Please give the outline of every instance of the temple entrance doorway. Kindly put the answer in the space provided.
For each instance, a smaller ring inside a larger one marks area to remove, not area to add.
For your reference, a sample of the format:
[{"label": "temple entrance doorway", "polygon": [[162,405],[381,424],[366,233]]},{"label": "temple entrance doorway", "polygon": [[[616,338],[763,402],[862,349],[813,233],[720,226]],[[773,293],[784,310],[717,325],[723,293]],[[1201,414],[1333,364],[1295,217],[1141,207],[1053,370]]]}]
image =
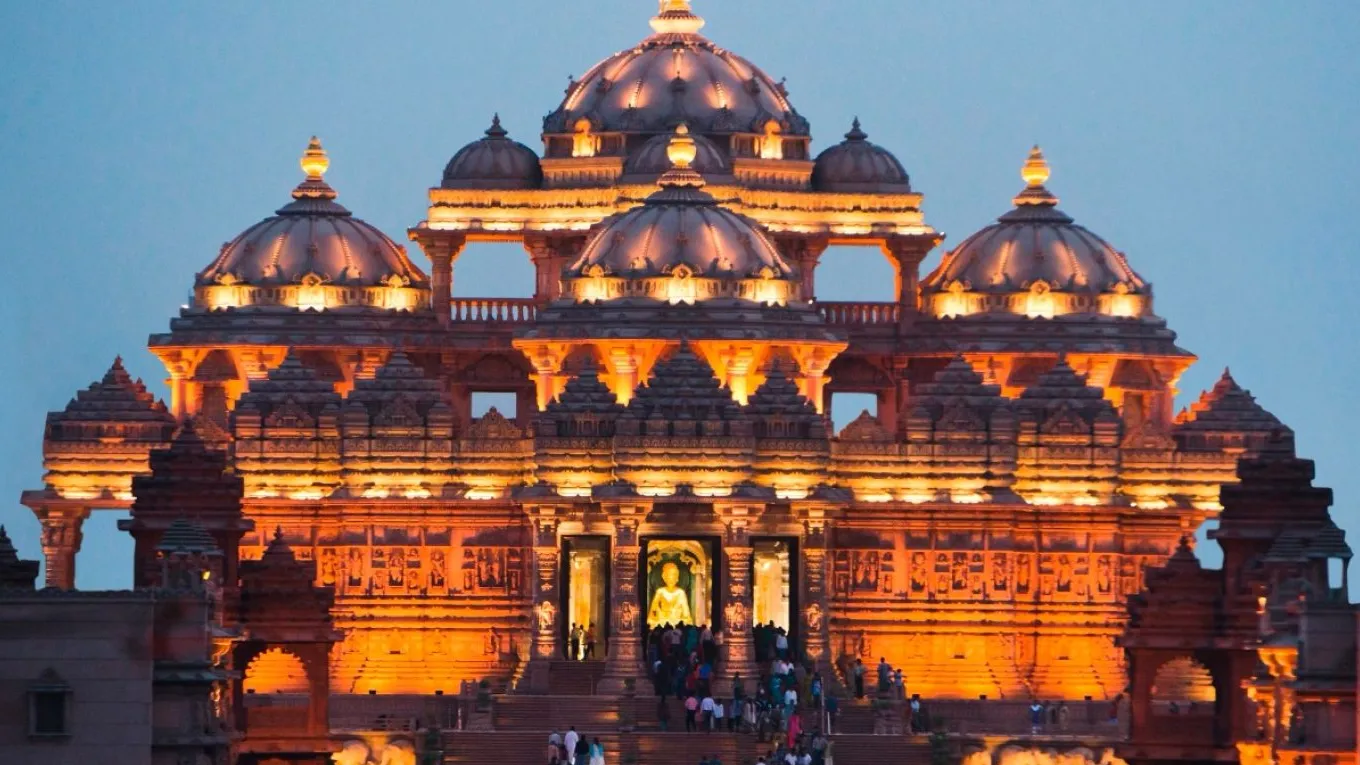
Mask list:
[{"label": "temple entrance doorway", "polygon": [[610,539],[604,536],[569,536],[564,539],[564,553],[565,578],[568,583],[564,596],[566,600],[564,612],[567,616],[563,621],[563,645],[566,659],[602,659],[607,651],[608,617],[607,597],[609,578]]},{"label": "temple entrance doorway", "polygon": [[752,538],[753,555],[751,576],[753,603],[752,623],[757,660],[763,661],[772,657],[778,631],[782,630],[787,637],[790,647],[796,646],[798,625],[795,616],[797,612],[797,540],[791,537]]},{"label": "temple entrance doorway", "polygon": [[693,539],[652,539],[645,540],[645,557],[642,562],[641,580],[646,629],[650,630],[659,626],[680,624],[717,627],[716,620],[721,610],[714,601],[714,594],[718,593],[715,544],[713,540]]}]

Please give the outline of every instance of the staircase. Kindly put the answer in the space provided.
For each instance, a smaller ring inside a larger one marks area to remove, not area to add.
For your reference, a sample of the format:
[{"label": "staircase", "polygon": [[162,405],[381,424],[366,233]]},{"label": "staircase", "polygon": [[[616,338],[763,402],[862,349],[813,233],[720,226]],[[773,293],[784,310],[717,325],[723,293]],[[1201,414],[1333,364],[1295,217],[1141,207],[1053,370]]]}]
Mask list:
[{"label": "staircase", "polygon": [[832,737],[832,759],[838,765],[875,765],[879,763],[891,763],[895,765],[931,765],[931,746],[923,737],[844,734]]},{"label": "staircase", "polygon": [[592,696],[604,672],[605,666],[604,660],[586,661],[554,660],[549,665],[549,695]]},{"label": "staircase", "polygon": [[540,734],[545,748],[548,733],[555,729],[564,733],[573,725],[579,731],[616,731],[619,725],[618,700],[611,697],[585,696],[540,696],[514,694],[497,697],[495,706],[494,725],[496,731],[533,731]]}]

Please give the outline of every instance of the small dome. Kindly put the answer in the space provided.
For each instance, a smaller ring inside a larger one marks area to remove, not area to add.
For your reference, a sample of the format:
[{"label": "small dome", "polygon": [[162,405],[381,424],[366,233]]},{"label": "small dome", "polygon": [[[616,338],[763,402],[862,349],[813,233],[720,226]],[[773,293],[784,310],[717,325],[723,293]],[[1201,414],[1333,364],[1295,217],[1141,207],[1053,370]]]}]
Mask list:
[{"label": "small dome", "polygon": [[[648,140],[627,158],[621,183],[655,183],[660,176],[672,168],[668,153],[672,134],[662,134]],[[715,142],[701,135],[692,135],[697,153],[691,167],[710,181],[731,179],[733,173],[729,157]]]},{"label": "small dome", "polygon": [[695,131],[703,134],[764,133],[769,122],[776,122],[784,134],[806,136],[809,126],[788,101],[785,87],[744,58],[717,46],[699,33],[705,21],[692,12],[690,0],[660,0],[660,13],[650,21],[654,33],[634,47],[606,58],[569,86],[564,102],[544,120],[544,133],[568,133],[582,119],[588,120],[594,132],[653,133],[668,132],[683,121]]},{"label": "small dome", "polygon": [[661,189],[646,199],[645,203],[606,222],[586,246],[579,260],[568,269],[567,277],[615,276],[633,279],[669,276],[734,279],[786,279],[791,272],[767,236],[750,220],[717,204],[713,196],[703,190],[704,178],[690,168],[698,153],[697,143],[682,124],[669,142],[668,155],[674,167],[660,178]]},{"label": "small dome", "polygon": [[[383,308],[415,308],[428,303],[428,279],[409,259],[404,248],[333,200],[338,194],[322,179],[330,163],[319,141],[314,137],[300,162],[307,178],[291,193],[295,201],[277,210],[275,215],[255,224],[224,246],[215,261],[196,276],[196,295],[210,309],[270,304],[309,308],[337,307],[357,301]],[[353,288],[382,288],[394,294],[368,294]],[[300,291],[313,291],[317,295],[302,295]]]},{"label": "small dome", "polygon": [[1014,198],[1015,207],[996,222],[963,240],[924,281],[922,290],[936,315],[953,316],[992,311],[1020,313],[1039,318],[1072,313],[1102,313],[1115,316],[1136,317],[1151,314],[1151,288],[1130,266],[1121,252],[1056,208],[1059,200],[1043,185],[1049,177],[1049,167],[1037,145],[1021,171],[1028,186]]},{"label": "small dome", "polygon": [[542,169],[538,157],[533,150],[523,144],[509,139],[497,113],[484,138],[467,145],[455,154],[446,167],[441,186],[447,189],[527,189],[540,187],[542,183]]},{"label": "small dome", "polygon": [[825,150],[817,157],[812,177],[813,188],[820,191],[848,193],[911,193],[909,177],[903,166],[891,152],[869,141],[857,117],[842,143]]}]

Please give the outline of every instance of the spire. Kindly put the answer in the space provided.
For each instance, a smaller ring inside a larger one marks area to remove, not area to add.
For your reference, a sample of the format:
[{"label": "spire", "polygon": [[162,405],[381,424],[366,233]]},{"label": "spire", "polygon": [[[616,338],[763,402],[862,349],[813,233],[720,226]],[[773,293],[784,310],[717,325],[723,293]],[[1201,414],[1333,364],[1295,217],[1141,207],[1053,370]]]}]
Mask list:
[{"label": "spire", "polygon": [[292,194],[295,199],[335,199],[336,193],[324,180],[324,176],[330,165],[328,155],[317,137],[313,135],[300,160],[300,165],[306,177],[295,189]]},{"label": "spire", "polygon": [[851,130],[843,135],[848,141],[857,142],[866,140],[868,136],[861,128],[861,123],[857,115],[853,120]]},{"label": "spire", "polygon": [[659,0],[659,14],[650,20],[651,29],[658,35],[695,35],[704,27],[705,23],[704,19],[693,12],[690,0]]},{"label": "spire", "polygon": [[508,136],[508,132],[502,127],[499,114],[495,112],[491,126],[485,131],[485,135],[489,138],[496,139],[500,139]]},{"label": "spire", "polygon": [[1051,175],[1050,167],[1045,158],[1041,148],[1036,144],[1030,151],[1028,157],[1021,170],[1022,179],[1026,182],[1026,188],[1018,195],[1013,200],[1016,205],[1033,205],[1056,206],[1059,200],[1044,186]]}]

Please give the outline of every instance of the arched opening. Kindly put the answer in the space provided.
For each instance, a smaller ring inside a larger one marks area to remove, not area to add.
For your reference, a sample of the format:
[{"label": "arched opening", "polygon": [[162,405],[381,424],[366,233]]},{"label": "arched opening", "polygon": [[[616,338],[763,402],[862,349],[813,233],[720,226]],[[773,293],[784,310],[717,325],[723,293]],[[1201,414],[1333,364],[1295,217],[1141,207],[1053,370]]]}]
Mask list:
[{"label": "arched opening", "polygon": [[[130,535],[119,530],[117,525],[119,521],[131,518],[130,512],[123,510],[96,510],[83,522],[84,543],[75,556],[76,585],[77,589],[105,590],[130,588],[133,583],[133,567],[126,564],[134,558],[135,542]],[[98,540],[98,544],[91,544],[92,540]]]},{"label": "arched opening", "polygon": [[1216,691],[1210,671],[1201,664],[1188,657],[1179,657],[1163,664],[1156,673],[1151,691],[1152,708],[1155,715],[1173,715],[1212,714],[1216,698]]},{"label": "arched opening", "polygon": [[897,303],[896,270],[878,246],[842,246],[829,246],[821,256],[815,277],[815,297],[818,302],[881,303]]},{"label": "arched opening", "polygon": [[536,272],[528,254],[520,242],[470,242],[454,262],[452,295],[455,303],[454,318],[459,318],[457,303],[478,298],[533,298],[536,286]]},{"label": "arched opening", "polygon": [[278,648],[272,648],[257,655],[248,665],[244,676],[243,687],[247,694],[262,694],[307,695],[309,691],[309,683],[305,666],[297,656]]},{"label": "arched opening", "polygon": [[878,396],[871,393],[838,392],[831,395],[830,411],[833,425],[833,432],[838,434],[848,425],[866,412],[875,417],[879,416]]}]

